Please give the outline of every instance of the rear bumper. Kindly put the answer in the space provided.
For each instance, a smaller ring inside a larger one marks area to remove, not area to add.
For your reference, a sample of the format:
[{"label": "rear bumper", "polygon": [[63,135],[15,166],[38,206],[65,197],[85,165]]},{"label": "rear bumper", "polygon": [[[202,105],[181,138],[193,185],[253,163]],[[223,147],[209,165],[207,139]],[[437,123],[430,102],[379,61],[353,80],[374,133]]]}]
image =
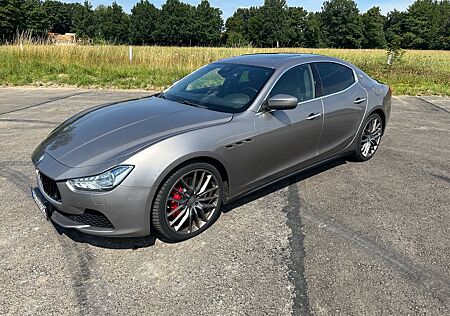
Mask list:
[{"label": "rear bumper", "polygon": [[392,91],[391,87],[388,86],[388,92],[384,98],[383,101],[383,108],[385,115],[385,128],[390,118],[392,99]]},{"label": "rear bumper", "polygon": [[85,233],[102,236],[121,237],[130,237],[145,236],[150,234],[150,209],[151,201],[150,197],[151,188],[143,187],[129,187],[120,185],[111,191],[105,192],[85,192],[73,191],[68,187],[64,181],[56,182],[61,196],[61,201],[56,201],[46,194],[40,181],[37,181],[38,185],[37,189],[40,191],[46,200],[51,206],[51,212],[50,219],[56,224],[62,227],[75,229]]}]

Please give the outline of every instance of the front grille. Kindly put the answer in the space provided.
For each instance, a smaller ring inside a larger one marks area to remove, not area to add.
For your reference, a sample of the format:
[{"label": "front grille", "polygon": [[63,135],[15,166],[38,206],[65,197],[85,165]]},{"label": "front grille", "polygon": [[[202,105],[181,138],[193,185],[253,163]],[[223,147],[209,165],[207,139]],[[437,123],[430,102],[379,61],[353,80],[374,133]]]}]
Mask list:
[{"label": "front grille", "polygon": [[39,172],[40,181],[42,185],[42,188],[47,195],[54,200],[58,201],[59,203],[61,200],[61,196],[58,188],[56,182],[43,174]]},{"label": "front grille", "polygon": [[85,209],[87,210],[82,214],[73,214],[63,213],[63,215],[73,221],[88,225],[95,227],[107,228],[111,228],[114,229],[113,225],[105,215],[98,211],[89,209]]}]

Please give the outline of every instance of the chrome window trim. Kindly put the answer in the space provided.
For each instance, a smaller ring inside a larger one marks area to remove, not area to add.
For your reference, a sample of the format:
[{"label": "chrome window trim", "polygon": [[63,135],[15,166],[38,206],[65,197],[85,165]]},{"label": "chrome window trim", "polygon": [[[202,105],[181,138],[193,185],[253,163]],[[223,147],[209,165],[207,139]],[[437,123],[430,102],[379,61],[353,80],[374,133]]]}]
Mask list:
[{"label": "chrome window trim", "polygon": [[[354,69],[342,63],[333,61],[318,61],[313,63],[332,63],[341,65],[349,69],[353,72],[354,81],[351,85],[344,89],[330,94],[324,95],[321,98],[335,95],[346,91],[358,83],[359,83],[359,79]],[[319,75],[320,77],[320,72]]]},{"label": "chrome window trim", "polygon": [[[300,105],[313,100],[321,100],[324,98],[346,92],[348,90],[357,84],[359,84],[359,79],[354,69],[345,64],[341,62],[335,61],[310,61],[306,62],[303,62],[289,67],[282,72],[270,87],[269,92],[265,95],[264,99],[259,106],[257,111],[256,114],[258,114],[265,111],[262,111],[262,105],[267,101],[267,97],[269,96],[273,89],[276,84],[285,73],[290,70],[296,67],[307,64],[322,63],[332,63],[341,65],[351,70],[352,70],[355,82],[351,85],[343,90],[330,94],[325,95],[308,100],[299,102],[297,105]],[[313,75],[313,79],[315,79],[314,77]]]}]

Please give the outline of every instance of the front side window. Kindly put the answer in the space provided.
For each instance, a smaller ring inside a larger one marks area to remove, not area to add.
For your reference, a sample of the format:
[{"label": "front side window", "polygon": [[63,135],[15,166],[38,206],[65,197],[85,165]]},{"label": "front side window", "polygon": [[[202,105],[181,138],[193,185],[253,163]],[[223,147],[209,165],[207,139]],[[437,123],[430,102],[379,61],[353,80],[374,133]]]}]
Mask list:
[{"label": "front side window", "polygon": [[277,82],[269,95],[269,98],[278,94],[284,94],[293,96],[297,98],[298,102],[303,102],[315,98],[315,88],[313,78],[313,74],[310,65],[307,64],[294,67],[283,74]]},{"label": "front side window", "polygon": [[335,63],[327,62],[320,62],[315,64],[321,79],[322,83],[323,91],[324,95],[333,94],[346,89],[352,85],[355,81],[354,75],[353,71],[349,68],[343,65]]},{"label": "front side window", "polygon": [[273,69],[246,65],[222,63],[213,63],[198,70],[181,80],[164,93],[164,97],[169,100],[218,111],[230,113],[238,113],[247,109],[256,98],[263,87],[273,73]]}]

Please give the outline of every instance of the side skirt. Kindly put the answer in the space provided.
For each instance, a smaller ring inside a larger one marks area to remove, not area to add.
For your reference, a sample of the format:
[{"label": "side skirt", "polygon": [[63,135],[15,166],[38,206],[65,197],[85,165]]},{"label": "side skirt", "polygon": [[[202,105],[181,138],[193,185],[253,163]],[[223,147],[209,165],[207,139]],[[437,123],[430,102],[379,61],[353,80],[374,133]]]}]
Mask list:
[{"label": "side skirt", "polygon": [[258,186],[253,187],[247,190],[230,197],[222,203],[225,205],[233,202],[239,199],[258,191],[269,186],[284,180],[291,177],[295,176],[330,162],[339,158],[348,156],[352,152],[347,149],[345,152],[341,153],[321,161],[313,164],[309,166],[298,170],[294,172]]}]

